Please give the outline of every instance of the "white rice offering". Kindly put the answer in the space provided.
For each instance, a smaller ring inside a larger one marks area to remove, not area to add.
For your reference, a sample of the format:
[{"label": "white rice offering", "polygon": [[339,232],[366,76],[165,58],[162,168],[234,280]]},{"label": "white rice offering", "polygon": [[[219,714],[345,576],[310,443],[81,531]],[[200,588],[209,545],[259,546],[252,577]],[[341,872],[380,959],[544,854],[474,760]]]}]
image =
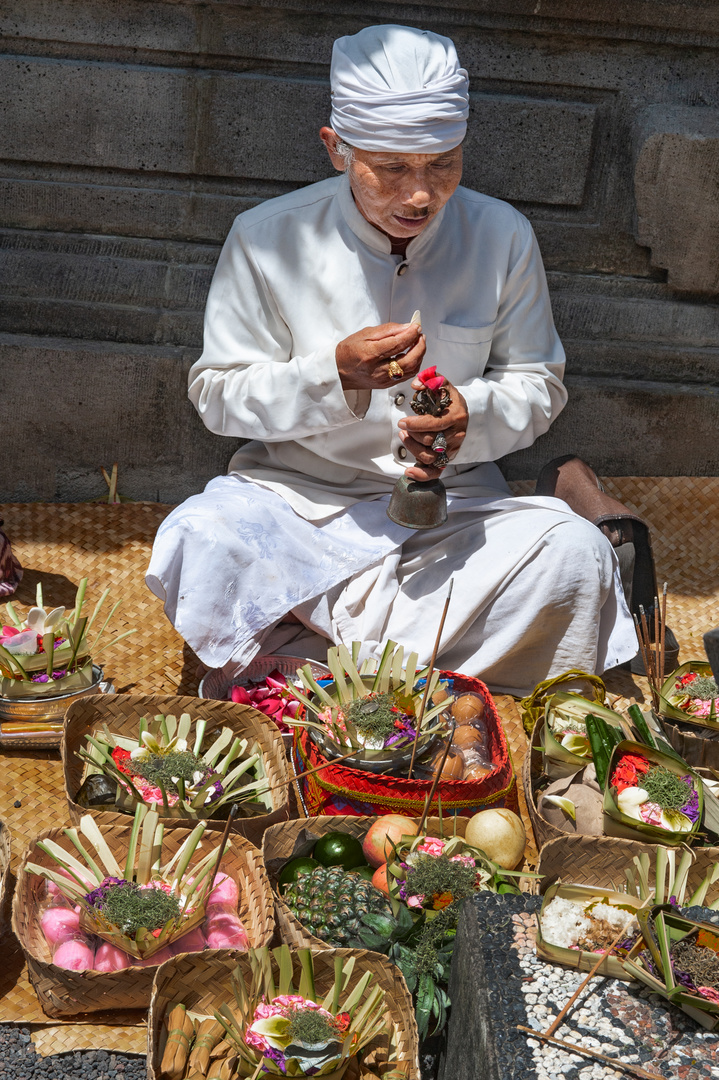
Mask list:
[{"label": "white rice offering", "polygon": [[609,926],[617,935],[621,929],[624,929],[628,937],[638,929],[638,923],[633,913],[605,903],[601,903],[594,906],[591,913],[595,920],[600,920]]},{"label": "white rice offering", "polygon": [[547,942],[563,948],[576,948],[606,951],[622,929],[628,939],[638,931],[638,924],[633,912],[606,903],[590,900],[583,904],[556,897],[545,908],[541,917],[542,935]]},{"label": "white rice offering", "polygon": [[591,919],[585,914],[583,905],[556,896],[545,908],[541,917],[541,924],[542,934],[547,942],[565,948],[573,948],[579,940],[591,927]]}]

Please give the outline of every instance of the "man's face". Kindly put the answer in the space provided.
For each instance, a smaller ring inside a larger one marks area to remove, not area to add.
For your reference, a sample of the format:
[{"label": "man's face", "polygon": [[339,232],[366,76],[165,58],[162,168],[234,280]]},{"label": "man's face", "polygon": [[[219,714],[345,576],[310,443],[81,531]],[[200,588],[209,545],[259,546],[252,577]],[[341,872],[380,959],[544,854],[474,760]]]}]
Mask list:
[{"label": "man's face", "polygon": [[[462,167],[462,145],[441,154],[414,154],[391,152],[354,151],[355,158],[349,169],[350,183],[356,205],[366,220],[390,238],[398,240],[408,240],[420,234],[454,193],[461,179]],[[334,152],[334,139],[324,138],[325,131],[336,139],[335,133],[325,128],[320,132],[336,168],[344,169],[344,160]]]}]

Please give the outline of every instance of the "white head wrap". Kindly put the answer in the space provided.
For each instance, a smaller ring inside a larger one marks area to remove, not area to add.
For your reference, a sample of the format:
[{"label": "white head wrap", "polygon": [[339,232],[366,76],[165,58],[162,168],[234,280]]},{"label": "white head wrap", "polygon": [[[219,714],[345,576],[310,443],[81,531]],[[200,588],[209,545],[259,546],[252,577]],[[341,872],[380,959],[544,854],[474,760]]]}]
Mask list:
[{"label": "white head wrap", "polygon": [[441,153],[456,147],[465,137],[468,112],[468,74],[460,67],[454,44],[450,39],[430,32],[399,25],[369,26],[355,35],[339,38],[334,43],[331,66],[332,108],[330,125],[344,141],[358,149],[410,153]]}]

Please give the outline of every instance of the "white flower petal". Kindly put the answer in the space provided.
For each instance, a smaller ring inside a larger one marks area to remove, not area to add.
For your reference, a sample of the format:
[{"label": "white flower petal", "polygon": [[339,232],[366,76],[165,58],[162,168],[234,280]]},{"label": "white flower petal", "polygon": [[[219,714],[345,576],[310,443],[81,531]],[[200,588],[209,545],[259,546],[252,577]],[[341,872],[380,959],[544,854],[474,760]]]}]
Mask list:
[{"label": "white flower petal", "polygon": [[36,632],[42,634],[46,617],[46,613],[43,608],[32,607],[28,613],[26,620],[27,626]]},{"label": "white flower petal", "polygon": [[48,615],[46,615],[44,623],[46,631],[50,628],[56,627],[64,616],[65,608],[63,607],[54,608]]},{"label": "white flower petal", "polygon": [[638,787],[629,787],[620,792],[617,797],[617,805],[619,810],[627,816],[638,820],[642,820],[639,807],[644,803],[648,801],[649,797],[648,793],[645,789]]}]

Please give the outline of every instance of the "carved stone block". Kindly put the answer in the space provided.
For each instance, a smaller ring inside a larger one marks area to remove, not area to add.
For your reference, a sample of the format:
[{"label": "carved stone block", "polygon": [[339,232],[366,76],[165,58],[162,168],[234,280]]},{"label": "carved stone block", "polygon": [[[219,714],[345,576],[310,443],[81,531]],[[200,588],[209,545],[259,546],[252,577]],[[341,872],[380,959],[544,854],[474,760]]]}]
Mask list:
[{"label": "carved stone block", "polygon": [[719,295],[719,108],[655,105],[643,110],[636,130],[634,179],[637,215],[636,238],[640,244],[650,247],[652,264],[668,270],[668,282],[674,289]]}]

